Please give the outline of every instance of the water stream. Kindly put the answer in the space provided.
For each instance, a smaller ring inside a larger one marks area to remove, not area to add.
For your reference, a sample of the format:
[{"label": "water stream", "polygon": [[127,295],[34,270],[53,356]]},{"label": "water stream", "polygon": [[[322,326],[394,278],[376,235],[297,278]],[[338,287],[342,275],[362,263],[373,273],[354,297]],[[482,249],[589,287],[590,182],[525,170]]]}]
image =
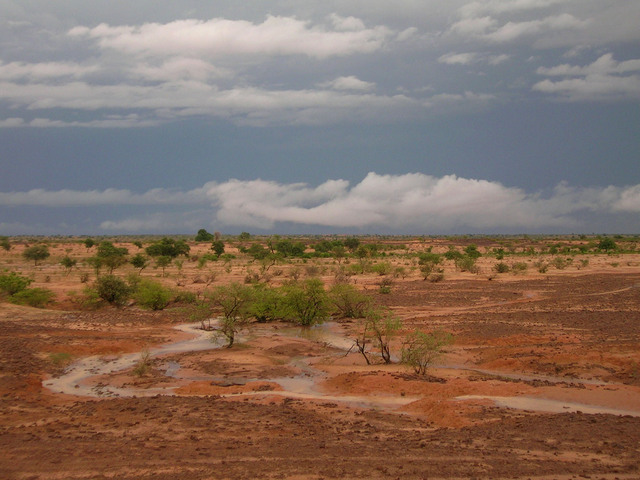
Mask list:
[{"label": "water stream", "polygon": [[[114,356],[92,356],[81,359],[70,365],[60,377],[51,378],[43,382],[44,386],[53,392],[80,396],[99,397],[138,397],[160,395],[175,395],[176,386],[165,386],[147,388],[135,387],[120,387],[99,381],[111,375],[132,368],[140,362],[142,352]],[[280,385],[281,390],[258,391],[224,394],[225,397],[256,395],[273,395],[291,398],[320,400],[330,402],[343,402],[370,408],[397,408],[415,401],[420,398],[397,395],[351,396],[326,395],[316,388],[320,382],[327,378],[326,374],[310,365],[308,357],[294,357],[289,364],[302,372],[298,376],[271,378],[267,381]],[[597,413],[640,416],[640,412],[533,397],[507,397],[467,395],[454,398],[457,400],[491,400],[498,407],[556,413],[569,412]],[[191,338],[149,349],[148,354],[151,359],[174,354],[216,349],[225,345],[222,340],[216,340],[210,331],[201,330],[201,324],[188,324],[175,327],[179,331],[189,334]],[[309,328],[291,327],[278,330],[278,334],[285,337],[302,338],[327,345],[345,352],[353,348],[353,340],[335,331],[335,324],[330,323]],[[166,376],[179,380],[198,380],[214,382],[223,385],[240,385],[265,379],[220,377],[205,375],[196,378],[192,374],[182,376],[180,362],[167,360],[161,366]],[[436,367],[464,370],[522,380],[544,380],[556,383],[570,383],[602,385],[607,383],[594,380],[512,374],[471,368],[463,365],[440,365]]]}]

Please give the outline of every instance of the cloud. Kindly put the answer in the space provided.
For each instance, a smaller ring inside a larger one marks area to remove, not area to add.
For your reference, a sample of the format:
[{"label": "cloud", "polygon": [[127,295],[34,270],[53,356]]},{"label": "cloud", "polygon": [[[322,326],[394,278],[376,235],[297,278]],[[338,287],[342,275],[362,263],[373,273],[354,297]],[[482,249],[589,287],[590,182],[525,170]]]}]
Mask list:
[{"label": "cloud", "polygon": [[464,19],[452,25],[451,30],[454,32],[478,37],[491,42],[500,43],[505,43],[514,41],[524,37],[538,36],[547,32],[564,31],[574,29],[581,29],[587,26],[589,22],[581,20],[570,14],[565,13],[555,16],[550,16],[545,18],[526,21],[509,21],[500,26],[497,26],[499,22],[495,19],[487,17]]},{"label": "cloud", "polygon": [[120,220],[107,220],[100,223],[99,228],[106,231],[139,233],[137,232],[164,232],[162,233],[193,231],[202,227],[202,212],[198,212],[198,215],[191,212],[170,213],[162,212],[155,212],[141,217],[133,217]]},{"label": "cloud", "polygon": [[26,206],[55,207],[113,205],[175,205],[204,203],[205,199],[202,189],[196,189],[186,192],[163,189],[152,189],[142,194],[137,194],[125,189],[118,189],[111,188],[103,190],[95,190],[81,191],[64,189],[56,191],[52,191],[41,189],[34,189],[24,192],[0,192],[0,206]]},{"label": "cloud", "polygon": [[540,66],[537,70],[537,74],[553,77],[566,77],[557,81],[546,79],[536,83],[532,88],[536,91],[551,94],[556,94],[563,98],[574,101],[595,100],[613,100],[636,99],[640,98],[640,69],[640,59],[634,59],[621,62],[614,60],[612,54],[608,53],[600,57],[591,64],[583,67],[564,64],[549,68]]},{"label": "cloud", "polygon": [[16,117],[12,117],[0,120],[0,128],[8,128],[21,127],[26,125],[24,119]]},{"label": "cloud", "polygon": [[50,62],[34,63],[18,62],[4,63],[0,62],[0,80],[19,80],[36,81],[46,79],[67,78],[81,78],[97,71],[98,67],[96,65],[84,66],[76,63],[68,62]]},{"label": "cloud", "polygon": [[471,52],[467,53],[450,53],[443,55],[438,58],[438,62],[443,63],[450,65],[468,65],[472,63],[477,60],[478,54],[476,53]]},{"label": "cloud", "polygon": [[375,88],[375,83],[361,80],[354,76],[343,76],[331,81],[318,84],[321,88],[331,88],[337,90],[347,90],[366,91],[371,90]]},{"label": "cloud", "polygon": [[495,66],[504,62],[511,58],[511,55],[507,54],[486,54],[474,52],[456,53],[453,52],[440,56],[437,62],[449,65],[468,65],[476,63],[484,63]]},{"label": "cloud", "polygon": [[438,177],[417,173],[398,175],[382,175],[371,172],[359,183],[352,185],[347,180],[329,180],[317,186],[300,183],[282,183],[264,180],[229,180],[225,182],[208,182],[201,187],[186,192],[164,189],[153,189],[143,193],[134,193],[128,190],[77,191],[71,190],[50,191],[40,190],[0,193],[0,207],[34,206],[49,208],[105,206],[122,207],[132,206],[161,208],[164,210],[128,218],[104,220],[99,227],[104,230],[138,232],[195,229],[207,214],[211,215],[212,223],[233,227],[272,229],[282,223],[329,228],[435,232],[480,230],[542,231],[549,228],[566,231],[580,226],[580,216],[585,213],[605,215],[640,213],[640,185],[624,187],[573,187],[564,182],[559,184],[548,194],[537,192],[531,193],[490,180],[463,178],[453,175]]},{"label": "cloud", "polygon": [[584,76],[594,74],[606,75],[609,74],[620,74],[640,71],[640,59],[635,59],[619,62],[614,59],[612,53],[608,53],[603,55],[591,64],[583,67],[564,64],[549,68],[541,67],[537,68],[537,73],[541,75],[552,76]]},{"label": "cloud", "polygon": [[380,26],[366,29],[362,21],[353,17],[344,18],[332,16],[333,30],[291,17],[277,16],[268,16],[261,24],[242,20],[230,20],[222,18],[214,18],[206,21],[194,19],[178,20],[164,24],[156,23],[146,23],[139,26],[113,26],[101,24],[93,28],[78,26],[71,29],[68,34],[73,37],[85,37],[97,40],[100,47],[143,56],[190,55],[194,57],[204,56],[211,58],[241,55],[302,55],[319,58],[350,55],[356,53],[370,53],[380,49],[393,33],[388,27]]},{"label": "cloud", "polygon": [[522,190],[486,180],[466,179],[451,175],[438,178],[422,174],[384,175],[369,173],[361,182],[351,187],[344,181],[329,181],[314,188],[304,184],[284,184],[259,180],[251,181],[232,180],[221,184],[214,183],[205,188],[217,209],[216,220],[227,225],[270,228],[281,222],[344,228],[361,228],[372,227],[390,229],[440,231],[458,228],[470,228],[488,230],[499,228],[521,229],[564,228],[579,225],[574,214],[584,211],[612,212],[617,211],[640,212],[640,186],[626,188],[580,189],[560,184],[548,198],[538,194],[528,194]]},{"label": "cloud", "polygon": [[[354,77],[343,77],[332,82],[330,86],[343,90],[268,90],[250,87],[236,87],[225,89],[197,81],[182,81],[149,86],[137,85],[94,85],[83,82],[72,82],[60,85],[0,83],[0,99],[4,98],[15,106],[24,106],[30,110],[63,108],[91,111],[103,109],[140,110],[149,112],[145,115],[123,114],[116,118],[98,119],[92,124],[77,124],[51,120],[48,126],[100,126],[107,127],[148,126],[187,116],[208,116],[226,118],[238,124],[259,126],[278,124],[298,124],[315,125],[336,122],[369,119],[386,119],[408,115],[421,108],[420,102],[404,95],[377,95],[361,92],[365,88],[372,88],[373,84],[361,81]],[[34,126],[46,126],[46,122],[37,122]]]},{"label": "cloud", "polygon": [[457,10],[458,19],[451,24],[446,31],[450,36],[483,41],[496,45],[507,44],[526,39],[534,48],[543,49],[566,47],[572,49],[581,48],[587,45],[591,47],[627,42],[636,42],[640,40],[640,32],[637,28],[637,19],[640,12],[640,3],[621,1],[603,2],[596,0],[569,1],[563,0],[488,0],[467,2]]}]

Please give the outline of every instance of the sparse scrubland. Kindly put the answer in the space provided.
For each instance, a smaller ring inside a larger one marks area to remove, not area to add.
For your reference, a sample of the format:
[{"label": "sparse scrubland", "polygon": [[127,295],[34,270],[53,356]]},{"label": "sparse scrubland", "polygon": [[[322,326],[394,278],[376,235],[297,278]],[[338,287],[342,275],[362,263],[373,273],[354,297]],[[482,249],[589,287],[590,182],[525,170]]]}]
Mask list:
[{"label": "sparse scrubland", "polygon": [[81,479],[88,478],[574,478],[635,478],[639,477],[640,411],[640,236],[474,236],[438,237],[223,235],[202,229],[192,236],[94,238],[56,237],[1,237],[0,262],[0,379],[1,478]]}]

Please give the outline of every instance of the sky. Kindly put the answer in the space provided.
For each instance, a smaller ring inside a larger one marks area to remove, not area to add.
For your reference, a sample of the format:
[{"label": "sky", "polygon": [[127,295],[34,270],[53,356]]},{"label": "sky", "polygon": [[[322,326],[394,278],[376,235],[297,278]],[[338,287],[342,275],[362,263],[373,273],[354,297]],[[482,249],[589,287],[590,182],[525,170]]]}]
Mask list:
[{"label": "sky", "polygon": [[453,234],[640,233],[640,2],[625,0],[345,0],[306,1],[102,0],[0,0],[0,235],[90,235],[195,233],[200,228],[224,233],[289,234],[313,233],[438,235]]}]

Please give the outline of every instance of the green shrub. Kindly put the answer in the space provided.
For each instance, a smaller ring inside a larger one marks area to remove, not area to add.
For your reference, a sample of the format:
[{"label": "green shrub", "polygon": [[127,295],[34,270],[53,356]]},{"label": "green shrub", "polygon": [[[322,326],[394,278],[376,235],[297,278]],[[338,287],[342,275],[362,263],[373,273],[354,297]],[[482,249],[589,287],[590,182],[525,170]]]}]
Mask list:
[{"label": "green shrub", "polygon": [[53,365],[57,367],[63,367],[69,364],[72,359],[72,355],[68,353],[64,352],[58,352],[49,354],[49,358]]},{"label": "green shrub", "polygon": [[150,352],[145,349],[141,353],[139,362],[136,365],[133,370],[133,374],[139,377],[145,376],[149,371],[151,367],[151,363]]},{"label": "green shrub", "polygon": [[420,265],[429,264],[439,264],[442,260],[441,255],[429,251],[423,252],[418,254],[419,263]]},{"label": "green shrub", "polygon": [[255,317],[257,321],[261,323],[279,320],[283,318],[285,314],[284,305],[284,297],[281,291],[277,289],[271,288],[263,284],[259,284],[254,286],[254,291],[248,309],[249,315]]},{"label": "green shrub", "polygon": [[384,294],[390,294],[391,292],[391,288],[393,284],[393,280],[390,278],[384,278],[380,281],[379,286],[379,293]]},{"label": "green shrub", "polygon": [[329,290],[329,297],[333,305],[342,316],[348,318],[363,318],[370,307],[371,298],[361,292],[351,284],[338,283]]},{"label": "green shrub", "polygon": [[545,262],[541,261],[538,261],[534,263],[534,265],[537,269],[539,273],[546,273],[548,270],[549,264]]},{"label": "green shrub", "polygon": [[382,276],[390,274],[392,270],[392,265],[388,262],[381,262],[373,265],[372,264],[371,271],[381,276]]},{"label": "green shrub", "polygon": [[462,256],[455,259],[455,264],[458,269],[462,272],[467,271],[471,273],[478,273],[479,270],[476,264],[476,258],[468,256]]},{"label": "green shrub", "polygon": [[302,282],[298,282],[287,285],[283,287],[284,295],[283,303],[285,318],[304,326],[308,326],[322,322],[328,318],[329,314],[329,299],[323,285],[322,281],[316,278],[311,278]]},{"label": "green shrub", "polygon": [[406,364],[412,368],[416,374],[426,374],[426,371],[441,354],[444,347],[452,343],[453,339],[452,335],[439,329],[431,333],[426,333],[419,331],[415,331],[408,335],[403,344],[401,356],[402,363]]},{"label": "green shrub", "polygon": [[105,275],[100,277],[96,280],[95,287],[97,293],[100,298],[111,304],[121,306],[128,300],[131,294],[131,289],[124,280],[113,275]]},{"label": "green shrub", "polygon": [[19,292],[24,290],[32,283],[31,279],[24,277],[14,272],[9,272],[9,273],[0,275],[0,291],[1,291],[9,295],[13,295]]},{"label": "green shrub", "polygon": [[144,279],[137,286],[134,296],[135,301],[141,306],[153,310],[162,310],[168,305],[172,297],[172,292],[161,284],[152,280]]},{"label": "green shrub", "polygon": [[182,290],[175,294],[174,301],[176,302],[190,304],[194,304],[198,302],[196,293],[190,291]]},{"label": "green shrub", "polygon": [[34,264],[37,265],[39,261],[44,260],[50,256],[50,253],[46,245],[36,245],[25,249],[22,254],[24,258],[30,260],[34,260]]},{"label": "green shrub", "polygon": [[11,295],[9,299],[11,303],[39,308],[43,308],[53,301],[55,294],[50,290],[42,288],[28,288]]},{"label": "green shrub", "polygon": [[565,269],[566,267],[572,263],[572,259],[570,258],[564,259],[566,258],[559,257],[555,257],[552,262],[553,266],[558,269],[561,270]]},{"label": "green shrub", "polygon": [[494,270],[498,273],[505,273],[509,272],[510,268],[509,265],[503,262],[500,262],[494,266]]},{"label": "green shrub", "polygon": [[515,274],[520,273],[524,273],[528,270],[528,266],[527,263],[523,262],[515,262],[511,267],[512,272]]},{"label": "green shrub", "polygon": [[459,259],[464,256],[463,255],[463,254],[453,247],[449,247],[449,250],[442,255],[448,260],[455,260]]},{"label": "green shrub", "polygon": [[439,268],[441,269],[436,269],[436,271],[430,275],[429,274],[428,280],[433,283],[437,283],[443,280],[444,280],[445,277],[443,269]]}]

